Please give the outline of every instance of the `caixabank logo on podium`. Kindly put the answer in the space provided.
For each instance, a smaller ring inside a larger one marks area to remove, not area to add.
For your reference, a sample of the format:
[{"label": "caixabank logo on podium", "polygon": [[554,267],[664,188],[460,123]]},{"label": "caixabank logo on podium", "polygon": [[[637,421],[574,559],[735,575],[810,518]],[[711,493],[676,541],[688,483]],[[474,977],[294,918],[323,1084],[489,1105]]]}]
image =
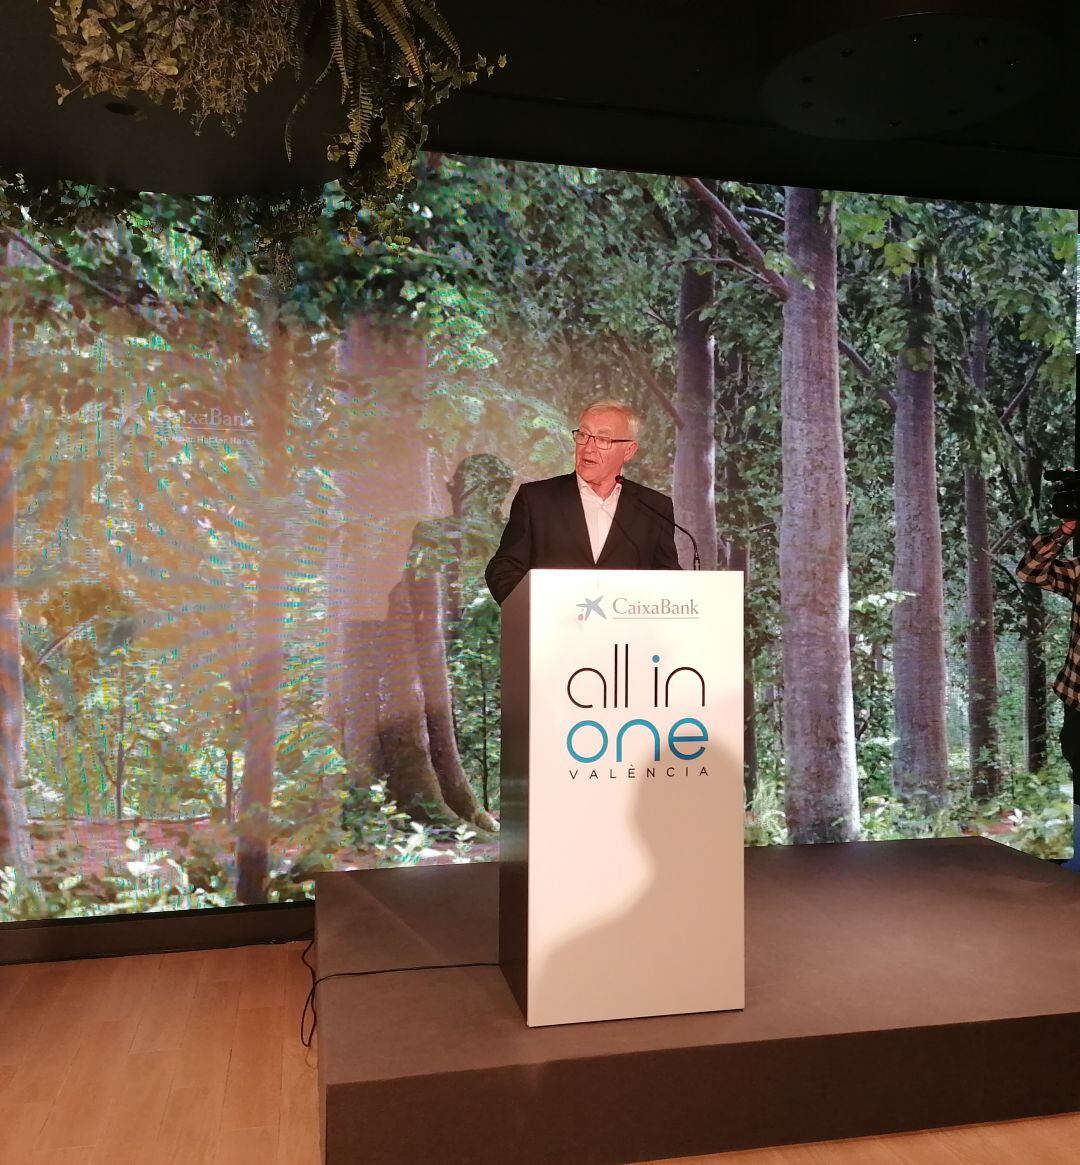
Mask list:
[{"label": "caixabank logo on podium", "polygon": [[[652,600],[636,599],[619,594],[611,603],[612,619],[652,619],[665,618],[696,619],[700,614],[696,599],[677,601],[665,596]],[[586,598],[577,604],[580,612],[577,617],[579,622],[585,623],[594,615],[607,620],[608,614],[604,607],[604,595],[594,598]]]}]

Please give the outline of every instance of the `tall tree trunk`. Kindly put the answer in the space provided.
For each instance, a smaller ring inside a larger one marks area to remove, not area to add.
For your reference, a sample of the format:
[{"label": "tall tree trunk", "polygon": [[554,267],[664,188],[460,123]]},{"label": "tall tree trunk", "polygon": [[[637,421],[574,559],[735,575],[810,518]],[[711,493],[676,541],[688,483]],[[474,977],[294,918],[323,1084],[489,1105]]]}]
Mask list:
[{"label": "tall tree trunk", "polygon": [[[380,444],[392,450],[399,472],[389,473],[378,458],[342,477],[348,516],[347,539],[335,550],[329,567],[334,591],[339,597],[332,633],[331,656],[338,671],[331,684],[330,713],[341,726],[351,787],[361,787],[382,771],[395,801],[417,819],[449,826],[466,820],[483,831],[497,828],[472,791],[459,755],[452,716],[441,580],[436,576],[411,578],[407,564],[416,521],[436,512],[428,440],[417,424],[417,404],[427,377],[427,351],[421,335],[391,319],[358,317],[352,324],[342,359],[349,379],[358,385],[385,382]],[[379,693],[377,704],[367,697],[375,687]]]},{"label": "tall tree trunk", "polygon": [[786,769],[786,811],[789,833],[795,842],[846,841],[858,836],[859,812],[852,706],[852,682],[848,640],[849,604],[845,505],[846,477],[841,425],[837,337],[835,209],[815,189],[787,188],[784,243],[796,271],[783,312],[782,393],[783,513],[780,532],[780,571],[784,692],[783,738]]},{"label": "tall tree trunk", "polygon": [[[758,771],[756,694],[753,679],[754,660],[748,652],[744,662],[744,793],[746,805],[751,804],[756,792]],[[748,365],[735,349],[719,362],[717,370],[717,402],[727,417],[738,417],[742,412],[742,397],[747,388]],[[750,433],[744,429],[737,433],[728,428],[722,435],[720,446],[723,458],[721,475],[723,503],[729,504],[742,495],[746,487],[741,471],[740,456]],[[718,564],[724,569],[740,571],[743,575],[744,594],[748,595],[751,587],[752,554],[749,536],[745,543],[736,542],[731,536],[722,537],[718,528]]]},{"label": "tall tree trunk", "polygon": [[[20,611],[17,587],[16,555],[17,545],[17,481],[13,434],[15,410],[13,401],[15,344],[13,320],[0,318],[0,867],[9,866],[24,874],[28,872],[28,858],[20,793],[24,769],[24,701],[21,654]],[[6,274],[3,269],[13,264],[11,243],[0,249],[0,277]]]},{"label": "tall tree trunk", "polygon": [[[713,292],[713,274],[696,272],[691,263],[683,263],[680,285],[677,333],[677,377],[676,406],[682,422],[677,429],[673,479],[673,498],[676,521],[688,529],[697,540],[703,570],[716,570],[718,560],[717,530],[715,506],[715,391],[714,342],[708,322],[700,318],[700,311],[711,303]],[[693,566],[693,551],[684,535],[677,534],[680,562],[685,570]]]},{"label": "tall tree trunk", "polygon": [[[1024,622],[1025,676],[1025,731],[1028,771],[1034,773],[1045,771],[1048,763],[1048,683],[1045,636],[1047,627],[1047,614],[1043,589],[1031,583],[1022,585]],[[1033,513],[1039,513],[1041,505],[1045,460],[1037,438],[1032,434],[1030,426],[1030,394],[1020,406],[1021,428],[1025,450],[1024,471],[1031,494]],[[1029,538],[1034,535],[1034,527],[1025,529],[1025,536]]]},{"label": "tall tree trunk", "polygon": [[360,619],[348,621],[344,629],[342,658],[344,667],[341,711],[343,752],[350,788],[366,788],[383,773],[385,768],[379,738],[380,677],[383,668],[384,654],[385,620]]},{"label": "tall tree trunk", "polygon": [[[327,583],[327,634],[323,716],[338,732],[342,741],[343,755],[347,768],[349,763],[344,742],[348,732],[347,713],[349,678],[348,651],[350,616],[349,596],[346,588],[350,568],[347,532],[350,524],[348,516],[328,540],[324,570]],[[344,475],[338,474],[339,484]]]},{"label": "tall tree trunk", "polygon": [[[394,320],[360,314],[352,320],[341,350],[341,366],[348,392],[359,401],[371,396],[379,402],[370,423],[370,449],[356,460],[356,469],[338,474],[345,517],[341,537],[331,545],[327,566],[330,597],[329,624],[328,719],[340,728],[346,744],[349,786],[362,787],[372,780],[371,761],[377,756],[383,762],[377,718],[369,714],[374,706],[357,701],[357,688],[370,687],[369,662],[393,668],[397,660],[383,655],[367,660],[380,633],[374,626],[387,618],[391,592],[400,583],[417,521],[435,513],[428,444],[417,425],[418,401],[426,375],[427,353],[422,339],[410,328]],[[392,454],[392,472],[379,454]]]},{"label": "tall tree trunk", "polygon": [[441,574],[432,574],[409,579],[408,599],[411,610],[419,674],[424,701],[431,763],[437,775],[443,799],[458,817],[486,831],[496,831],[497,824],[481,805],[470,784],[459,754],[455,729],[447,654],[444,612],[446,607],[445,590]]},{"label": "tall tree trunk", "polygon": [[122,658],[119,665],[119,681],[118,686],[120,705],[118,713],[116,756],[115,764],[114,785],[115,814],[117,822],[123,822],[125,763],[126,759],[125,735],[126,731],[126,667]]},{"label": "tall tree trunk", "polygon": [[[740,455],[755,432],[756,426],[726,426],[720,435],[719,446],[723,460],[719,476],[722,487],[721,512],[730,512],[732,501],[742,496],[746,487],[741,470]],[[726,417],[740,417],[743,412],[742,402],[748,383],[748,362],[733,348],[717,363],[716,380],[717,409]],[[754,660],[748,652],[744,662],[744,788],[745,804],[751,804],[756,792],[758,771],[756,694],[753,680]],[[743,574],[744,594],[750,594],[752,555],[749,537],[745,543],[737,542],[726,529],[722,533],[718,525],[718,564],[722,569],[737,570]]]},{"label": "tall tree trunk", "polygon": [[1034,584],[1023,584],[1025,683],[1025,732],[1027,769],[1031,774],[1045,771],[1048,761],[1047,699],[1048,682],[1045,652],[1046,615],[1043,589]]},{"label": "tall tree trunk", "polygon": [[[744,700],[744,722],[743,745],[744,769],[744,800],[747,805],[752,804],[756,791],[758,772],[757,739],[756,729],[757,713],[755,691],[753,679],[753,661],[748,655],[745,661],[743,696]],[[743,572],[744,593],[748,593],[751,585],[751,556],[749,547],[731,544],[728,553],[728,569]]]},{"label": "tall tree trunk", "polygon": [[[1001,784],[1000,748],[997,719],[998,705],[994,595],[991,557],[989,547],[986,481],[979,467],[968,465],[964,470],[967,559],[967,654],[969,750],[972,785],[976,797],[987,798],[997,794]],[[971,377],[974,392],[980,400],[985,396],[989,325],[989,313],[981,308],[976,315],[973,337]]]},{"label": "tall tree trunk", "polygon": [[225,819],[227,823],[232,823],[234,816],[234,800],[235,780],[234,751],[230,744],[226,749],[226,766],[224,778],[224,785]]},{"label": "tall tree trunk", "polygon": [[285,591],[283,536],[288,484],[288,469],[282,462],[290,405],[285,337],[277,332],[271,338],[259,415],[256,419],[265,462],[255,518],[259,552],[259,566],[252,612],[253,638],[244,717],[244,772],[239,791],[237,826],[237,898],[244,903],[266,902],[269,861],[270,822],[269,809],[272,799],[284,663],[281,624]]},{"label": "tall tree trunk", "polygon": [[439,825],[457,825],[458,819],[446,801],[433,761],[424,694],[416,643],[414,617],[406,581],[402,580],[391,592],[388,617],[385,624],[382,642],[379,714],[379,740],[385,761],[390,792],[398,805],[416,819]]},{"label": "tall tree trunk", "polygon": [[486,676],[482,656],[477,661],[479,673],[481,700],[481,765],[482,803],[484,810],[490,812],[491,806],[491,789],[490,785],[491,767],[489,746],[490,736],[494,726],[490,713],[488,699],[488,677]]},{"label": "tall tree trunk", "polygon": [[20,612],[17,595],[15,550],[16,534],[16,475],[13,452],[6,440],[7,434],[0,431],[0,866],[23,867],[23,850],[18,803],[23,776],[24,713],[20,635]]},{"label": "tall tree trunk", "polygon": [[920,265],[905,278],[906,344],[900,355],[896,387],[894,459],[895,539],[894,589],[910,594],[895,605],[892,616],[897,744],[893,760],[894,789],[929,813],[943,806],[947,797],[948,753],[946,729],[946,681],[942,549],[936,473],[935,378],[932,332],[932,290],[928,272]]}]

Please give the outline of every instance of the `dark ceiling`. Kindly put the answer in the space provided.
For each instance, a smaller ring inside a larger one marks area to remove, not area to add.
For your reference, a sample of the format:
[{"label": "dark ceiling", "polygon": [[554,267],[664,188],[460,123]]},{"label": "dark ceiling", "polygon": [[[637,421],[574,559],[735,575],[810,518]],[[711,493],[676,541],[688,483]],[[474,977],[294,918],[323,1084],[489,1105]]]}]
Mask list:
[{"label": "dark ceiling", "polygon": [[[526,5],[486,0],[441,0],[440,6],[468,53],[507,54],[509,66],[441,106],[429,145],[448,151],[814,186],[1076,207],[1080,197],[1080,121],[1069,63],[1046,60],[1047,88],[1011,109],[950,131],[891,141],[854,141],[810,136],[784,129],[768,114],[760,93],[774,33],[753,5],[681,0],[647,4],[601,0]],[[121,187],[170,191],[224,192],[277,190],[331,177],[335,171],[325,160],[326,141],[339,116],[337,86],[325,83],[300,114],[294,133],[294,162],[285,160],[282,125],[298,94],[323,65],[315,45],[304,81],[282,78],[252,99],[242,131],[234,138],[210,125],[197,137],[182,116],[149,104],[133,117],[107,111],[107,97],[56,103],[55,86],[65,78],[42,0],[4,0],[0,5],[0,170],[38,177],[62,176]],[[1067,54],[1080,33],[1080,6],[1069,2],[1043,26]],[[909,90],[932,108],[927,76],[912,69]],[[759,10],[777,14],[777,2]]]}]

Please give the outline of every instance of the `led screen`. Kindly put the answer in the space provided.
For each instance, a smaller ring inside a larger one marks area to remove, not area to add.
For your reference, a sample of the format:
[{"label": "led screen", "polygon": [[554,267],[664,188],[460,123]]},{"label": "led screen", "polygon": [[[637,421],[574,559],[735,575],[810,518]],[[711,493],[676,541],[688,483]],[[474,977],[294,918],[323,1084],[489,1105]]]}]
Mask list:
[{"label": "led screen", "polygon": [[[696,535],[704,568],[746,572],[745,838],[750,845],[982,834],[1048,858],[1071,852],[1071,792],[1055,738],[1062,705],[1050,687],[1067,649],[1068,604],[1014,574],[1029,538],[1056,526],[1043,473],[1071,464],[1074,439],[1074,211],[798,189],[428,154],[395,240],[377,241],[367,217],[335,192],[278,206],[148,196],[116,218],[96,193],[64,229],[42,225],[19,185],[4,187],[0,327],[0,917],[3,921],[279,901],[308,896],[316,870],[497,859],[499,808],[499,613],[482,576],[519,483],[571,471],[574,427],[589,401],[617,398],[641,413],[643,434],[628,475],[673,497],[676,519]],[[685,845],[709,847],[710,822],[685,820]]]}]

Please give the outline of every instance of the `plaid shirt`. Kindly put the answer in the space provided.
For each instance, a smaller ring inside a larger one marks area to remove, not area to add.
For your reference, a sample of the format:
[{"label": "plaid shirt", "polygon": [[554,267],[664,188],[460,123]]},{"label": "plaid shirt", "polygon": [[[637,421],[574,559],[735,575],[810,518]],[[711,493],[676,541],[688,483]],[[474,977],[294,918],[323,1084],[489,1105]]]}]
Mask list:
[{"label": "plaid shirt", "polygon": [[1060,529],[1050,534],[1035,536],[1015,572],[1022,582],[1034,584],[1067,597],[1072,603],[1070,639],[1066,663],[1053,683],[1054,690],[1065,704],[1080,710],[1080,558],[1056,558],[1071,537]]}]

